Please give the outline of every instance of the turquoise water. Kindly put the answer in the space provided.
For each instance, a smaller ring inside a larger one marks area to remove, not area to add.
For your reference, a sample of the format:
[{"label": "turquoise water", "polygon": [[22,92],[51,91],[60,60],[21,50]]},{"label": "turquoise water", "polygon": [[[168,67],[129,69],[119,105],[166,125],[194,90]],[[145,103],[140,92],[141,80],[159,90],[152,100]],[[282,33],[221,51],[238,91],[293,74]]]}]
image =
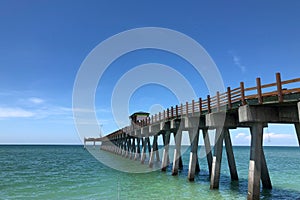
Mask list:
[{"label": "turquoise water", "polygon": [[[230,179],[228,167],[226,159],[226,154],[223,154],[222,170],[219,190],[210,190],[206,158],[200,158],[200,164],[201,172],[196,177],[195,182],[189,182],[187,179],[187,173],[189,153],[185,153],[183,159],[184,169],[180,172],[179,176],[171,176],[171,168],[169,167],[166,173],[158,171],[146,173],[128,173],[122,172],[109,168],[98,161],[86,150],[81,146],[0,146],[0,199],[143,199],[238,199],[246,199],[247,191],[247,183],[249,156],[249,147],[234,147],[234,152],[240,181],[231,183]],[[300,147],[265,147],[266,160],[268,165],[273,186],[273,190],[261,192],[261,199],[300,199]],[[139,166],[146,169],[148,165],[142,165],[137,161],[132,161],[106,152],[102,152],[97,148],[89,147],[93,154],[103,156],[111,160],[118,165],[124,165]]]}]

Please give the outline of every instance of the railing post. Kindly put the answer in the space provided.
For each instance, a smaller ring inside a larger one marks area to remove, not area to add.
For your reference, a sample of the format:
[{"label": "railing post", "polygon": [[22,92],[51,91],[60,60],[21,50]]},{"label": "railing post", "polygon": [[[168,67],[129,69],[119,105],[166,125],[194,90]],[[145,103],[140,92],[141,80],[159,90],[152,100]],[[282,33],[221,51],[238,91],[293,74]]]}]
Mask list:
[{"label": "railing post", "polygon": [[241,98],[242,105],[246,105],[245,98],[245,97],[244,82],[240,82],[240,86]]},{"label": "railing post", "polygon": [[178,118],[178,105],[176,105],[176,118]]},{"label": "railing post", "polygon": [[151,123],[149,124],[153,124],[154,118],[153,114],[151,117]]},{"label": "railing post", "polygon": [[163,120],[165,120],[165,109],[163,112]]},{"label": "railing post", "polygon": [[169,108],[167,108],[167,121],[169,118]]},{"label": "railing post", "polygon": [[201,116],[202,110],[202,98],[199,98],[199,110]]},{"label": "railing post", "polygon": [[157,122],[157,114],[155,114],[155,122]]},{"label": "railing post", "polygon": [[180,109],[180,115],[183,116],[183,104],[181,102]]},{"label": "railing post", "polygon": [[276,73],[276,82],[277,86],[278,100],[280,103],[283,102],[282,88],[281,77],[280,73]]},{"label": "railing post", "polygon": [[192,101],[192,116],[194,116],[195,107],[195,103],[193,99]]},{"label": "railing post", "polygon": [[172,105],[171,110],[171,118],[175,117],[174,116],[173,111],[174,113],[174,109]]},{"label": "railing post", "polygon": [[208,113],[212,112],[211,111],[211,106],[210,95],[207,95],[207,102],[208,106],[207,104],[208,108]]},{"label": "railing post", "polygon": [[188,111],[188,102],[186,102],[186,115],[187,117],[189,112]]},{"label": "railing post", "polygon": [[216,94],[217,96],[217,110],[219,113],[220,109],[220,94],[218,90]]},{"label": "railing post", "polygon": [[258,103],[261,104],[263,103],[262,93],[261,84],[261,80],[258,76],[258,78],[256,78],[257,89],[258,99]]},{"label": "railing post", "polygon": [[231,88],[229,87],[227,87],[227,97],[228,109],[231,109],[232,107],[231,94]]},{"label": "railing post", "polygon": [[161,112],[159,112],[159,121],[161,121]]}]

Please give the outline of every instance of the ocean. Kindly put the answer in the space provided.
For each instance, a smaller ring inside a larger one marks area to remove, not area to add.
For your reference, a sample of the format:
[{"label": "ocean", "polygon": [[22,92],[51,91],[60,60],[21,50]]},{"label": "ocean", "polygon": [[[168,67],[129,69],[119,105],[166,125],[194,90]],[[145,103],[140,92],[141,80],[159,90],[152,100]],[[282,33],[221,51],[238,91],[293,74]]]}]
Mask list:
[{"label": "ocean", "polygon": [[[86,149],[81,146],[22,145],[2,145],[0,148],[0,199],[121,199],[212,199],[216,200],[221,199],[246,199],[247,195],[247,186],[249,155],[249,147],[233,147],[239,178],[238,182],[231,182],[228,166],[226,158],[226,154],[223,150],[223,155],[221,171],[220,186],[219,190],[209,190],[209,178],[206,158],[201,155],[199,159],[201,171],[196,175],[194,183],[187,180],[189,153],[187,150],[183,156],[184,169],[180,171],[178,176],[171,176],[171,167],[167,168],[167,172],[155,171],[151,171],[147,173],[127,173],[113,169],[98,161],[92,154],[99,157],[103,157],[118,166],[129,166],[133,168],[139,165],[139,168],[148,169],[148,165],[141,165],[139,161],[134,161],[106,152],[100,151],[98,146],[94,147],[90,146]],[[264,147],[267,162],[273,186],[273,190],[261,190],[261,199],[300,199],[300,147]]]}]

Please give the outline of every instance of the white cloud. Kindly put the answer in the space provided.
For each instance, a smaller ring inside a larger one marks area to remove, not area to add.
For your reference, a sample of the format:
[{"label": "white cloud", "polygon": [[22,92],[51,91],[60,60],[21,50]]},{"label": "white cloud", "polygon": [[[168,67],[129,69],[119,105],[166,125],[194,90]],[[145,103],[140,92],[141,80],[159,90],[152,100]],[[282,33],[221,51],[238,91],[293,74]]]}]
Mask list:
[{"label": "white cloud", "polygon": [[14,108],[4,107],[0,107],[0,118],[24,118],[36,116],[34,115],[36,114],[30,111],[27,111],[21,108]]},{"label": "white cloud", "polygon": [[289,134],[284,134],[270,133],[266,133],[263,135],[263,139],[265,140],[276,139],[293,139],[294,137],[293,135]]},{"label": "white cloud", "polygon": [[243,73],[247,72],[246,71],[246,66],[242,64],[240,57],[235,54],[234,52],[230,51],[229,50],[229,54],[232,56],[233,62],[241,71]]},{"label": "white cloud", "polygon": [[44,102],[44,100],[40,98],[32,97],[33,98],[29,98],[29,102],[36,104],[40,104]]},{"label": "white cloud", "polygon": [[242,64],[241,63],[240,58],[238,56],[234,55],[233,54],[233,58],[234,64],[238,67],[239,67],[243,74],[244,73],[246,72],[246,67]]},{"label": "white cloud", "polygon": [[250,140],[250,138],[251,138],[249,134],[243,133],[239,133],[234,137],[237,139],[243,139]]}]

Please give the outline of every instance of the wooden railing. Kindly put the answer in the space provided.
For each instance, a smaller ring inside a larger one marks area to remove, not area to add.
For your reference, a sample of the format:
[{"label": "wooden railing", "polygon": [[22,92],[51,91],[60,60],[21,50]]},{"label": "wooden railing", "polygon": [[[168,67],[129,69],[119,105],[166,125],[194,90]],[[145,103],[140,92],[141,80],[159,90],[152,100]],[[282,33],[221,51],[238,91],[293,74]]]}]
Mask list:
[{"label": "wooden railing", "polygon": [[[293,79],[284,81],[281,81],[280,73],[276,73],[276,82],[262,85],[260,77],[256,79],[256,86],[247,88],[244,87],[244,82],[240,82],[240,87],[232,89],[228,87],[226,92],[223,93],[217,92],[215,96],[211,97],[208,95],[206,99],[199,98],[198,100],[192,100],[192,102],[178,105],[169,108],[163,111],[153,115],[140,122],[139,126],[145,126],[153,124],[158,122],[181,117],[182,116],[191,116],[200,115],[208,113],[221,111],[223,109],[229,110],[233,108],[233,104],[240,103],[239,105],[246,105],[248,100],[257,99],[258,104],[263,104],[265,97],[277,96],[278,103],[282,103],[284,99],[284,95],[289,94],[296,93],[300,93],[300,87],[288,89],[283,87],[284,86],[293,83],[300,83],[300,78]],[[266,89],[269,91],[264,92],[262,91]]]},{"label": "wooden railing", "polygon": [[[276,82],[262,85],[260,78],[256,78],[256,86],[247,88],[246,89],[243,82],[240,83],[240,87],[232,89],[228,87],[226,92],[221,93],[217,92],[215,96],[208,95],[206,99],[199,98],[198,100],[192,100],[192,102],[188,102],[179,105],[173,106],[163,111],[153,115],[138,123],[135,125],[142,127],[157,123],[163,121],[179,118],[183,116],[198,116],[213,112],[218,112],[222,110],[228,110],[232,109],[237,108],[241,105],[245,105],[251,100],[257,100],[257,104],[261,104],[266,103],[265,101],[267,97],[275,97],[278,104],[284,102],[284,95],[296,93],[300,93],[300,78],[293,79],[284,81],[281,81],[280,73],[276,73]],[[110,136],[114,135],[118,135],[125,132],[129,132],[132,127],[128,126],[109,135]],[[296,84],[298,83],[297,87],[291,88],[283,87],[289,84]]]}]

